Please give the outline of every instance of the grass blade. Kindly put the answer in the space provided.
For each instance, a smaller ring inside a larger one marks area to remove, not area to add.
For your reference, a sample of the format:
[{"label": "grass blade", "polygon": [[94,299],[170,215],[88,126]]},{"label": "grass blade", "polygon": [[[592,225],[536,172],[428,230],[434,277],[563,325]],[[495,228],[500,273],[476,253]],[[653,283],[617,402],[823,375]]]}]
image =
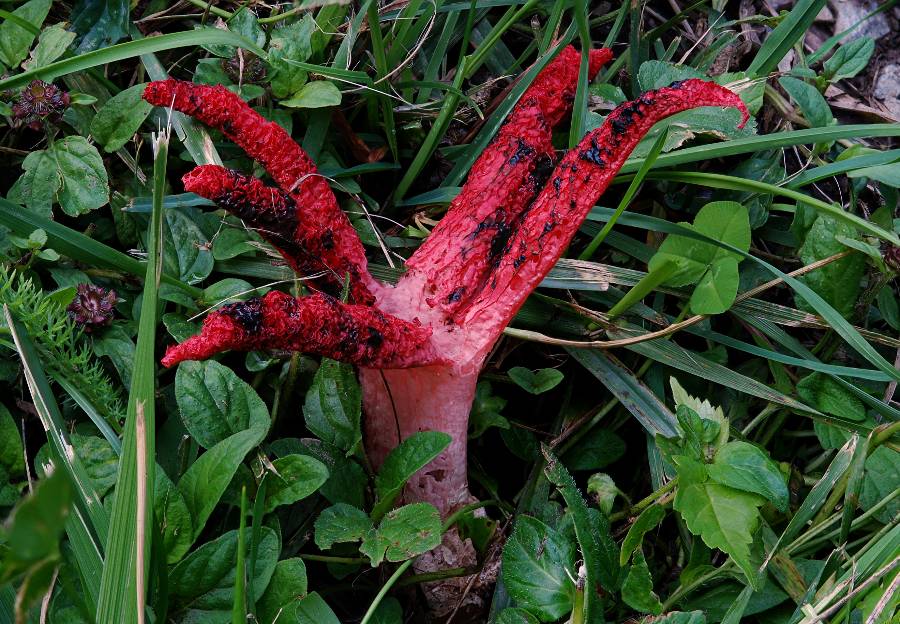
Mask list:
[{"label": "grass blade", "polygon": [[128,412],[119,464],[111,522],[96,619],[100,624],[140,624],[144,622],[146,585],[152,541],[152,505],[147,502],[154,486],[155,453],[155,339],[157,320],[158,290],[162,274],[163,237],[162,202],[165,191],[168,133],[163,133],[154,137],[155,164],[154,169],[154,204],[148,239],[148,259],[142,299],[133,377],[129,395]]},{"label": "grass blade", "polygon": [[819,13],[825,5],[825,0],[798,0],[783,20],[766,38],[747,70],[748,74],[758,76],[767,74],[775,69],[781,60],[797,42],[801,41]]}]

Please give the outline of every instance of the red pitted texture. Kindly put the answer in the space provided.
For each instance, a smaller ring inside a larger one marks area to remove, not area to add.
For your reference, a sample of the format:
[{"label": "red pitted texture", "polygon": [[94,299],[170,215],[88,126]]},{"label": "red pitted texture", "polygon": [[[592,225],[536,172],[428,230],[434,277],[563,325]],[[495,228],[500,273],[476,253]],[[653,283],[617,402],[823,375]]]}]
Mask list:
[{"label": "red pitted texture", "polygon": [[373,307],[345,304],[327,295],[318,294],[297,298],[278,291],[271,291],[263,297],[225,306],[207,316],[200,334],[169,348],[162,362],[167,368],[185,360],[201,360],[227,350],[245,351],[271,349],[302,351],[360,365],[381,368],[400,368],[432,364],[440,361],[429,342],[431,329],[386,315]]},{"label": "red pitted texture", "polygon": [[465,325],[477,324],[499,334],[528,296],[550,270],[564,251],[588,212],[606,189],[634,148],[656,122],[684,110],[704,106],[724,106],[738,108],[743,114],[742,126],[750,118],[746,108],[738,96],[724,87],[697,78],[645,93],[638,99],[621,105],[612,111],[601,127],[587,134],[577,147],[566,154],[519,224],[486,287],[460,320]]},{"label": "red pitted texture", "polygon": [[349,220],[340,208],[326,180],[318,174],[314,163],[280,126],[265,119],[253,110],[238,96],[222,86],[210,86],[169,79],[150,83],[145,90],[144,99],[157,106],[171,106],[220,131],[253,158],[261,163],[278,185],[294,199],[297,208],[296,227],[292,237],[293,242],[327,266],[336,284],[340,284],[346,274],[350,274],[352,299],[357,303],[371,303],[375,300],[370,290],[375,284],[368,272],[364,249]]},{"label": "red pitted texture", "polygon": [[[552,130],[570,110],[577,85],[581,54],[569,45],[540,72],[516,105],[492,142],[473,165],[465,184],[445,215],[426,241],[407,263],[410,280],[423,274],[426,303],[432,307],[438,307],[448,316],[465,305],[480,290],[491,269],[504,253],[515,222],[544,183],[553,163]],[[593,78],[612,55],[608,48],[590,51],[589,77]]]}]

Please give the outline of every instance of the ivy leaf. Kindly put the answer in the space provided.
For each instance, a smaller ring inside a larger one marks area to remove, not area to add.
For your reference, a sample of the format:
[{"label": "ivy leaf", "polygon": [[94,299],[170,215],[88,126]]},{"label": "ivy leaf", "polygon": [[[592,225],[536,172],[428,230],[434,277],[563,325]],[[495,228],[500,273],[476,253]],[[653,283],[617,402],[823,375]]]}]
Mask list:
[{"label": "ivy leaf", "polygon": [[545,368],[533,371],[524,367],[513,367],[508,371],[508,375],[518,386],[530,393],[536,395],[544,393],[557,386],[564,379],[564,374],[559,370],[552,368]]},{"label": "ivy leaf", "polygon": [[386,514],[377,529],[370,530],[359,550],[369,557],[373,568],[380,565],[383,560],[394,562],[404,561],[437,547],[441,542],[441,523],[439,511],[429,503],[415,503],[392,510]]},{"label": "ivy leaf", "polygon": [[361,416],[361,391],[352,366],[329,359],[323,359],[321,364],[306,395],[303,412],[307,427],[317,436],[328,443],[338,447],[350,455],[356,450],[362,439],[360,420]]},{"label": "ivy leaf", "polygon": [[324,510],[315,521],[315,542],[320,549],[325,550],[331,548],[333,544],[363,540],[372,528],[372,521],[366,513],[360,509],[343,503],[338,503]]},{"label": "ivy leaf", "polygon": [[453,440],[447,433],[433,431],[422,431],[414,434],[404,440],[388,454],[375,480],[375,488],[378,500],[372,512],[372,517],[378,519],[393,505],[408,479],[438,456]]},{"label": "ivy leaf", "polygon": [[716,454],[713,464],[707,466],[707,472],[713,481],[736,489],[761,495],[773,503],[778,510],[784,513],[788,511],[789,492],[784,478],[777,466],[764,452],[754,445],[741,441],[732,441],[720,449]]},{"label": "ivy leaf", "polygon": [[628,573],[623,584],[621,593],[623,601],[637,611],[657,615],[662,612],[662,605],[657,594],[653,592],[653,582],[643,551],[639,548],[634,551],[633,564]]},{"label": "ivy leaf", "polygon": [[518,604],[546,622],[558,620],[572,611],[575,591],[575,585],[568,576],[575,573],[576,549],[574,543],[558,532],[537,519],[529,516],[519,516],[512,534],[503,550],[501,571],[503,582],[509,594]]},{"label": "ivy leaf", "polygon": [[145,101],[142,96],[147,83],[142,83],[133,86],[115,95],[107,101],[94,117],[91,123],[91,134],[104,148],[105,152],[113,152],[124,146],[138,130],[152,109],[152,105]]},{"label": "ivy leaf", "polygon": [[757,495],[737,490],[717,483],[705,482],[692,482],[683,486],[679,485],[674,502],[674,507],[682,516],[689,530],[695,535],[699,535],[707,546],[719,549],[728,554],[743,571],[748,580],[755,589],[758,582],[757,571],[750,558],[750,545],[759,522],[759,508],[765,500]]},{"label": "ivy leaf", "polygon": [[267,480],[268,484],[265,507],[267,513],[282,505],[292,504],[309,496],[319,489],[328,479],[329,473],[324,464],[316,459],[307,455],[293,454],[275,460],[272,464],[274,473]]}]

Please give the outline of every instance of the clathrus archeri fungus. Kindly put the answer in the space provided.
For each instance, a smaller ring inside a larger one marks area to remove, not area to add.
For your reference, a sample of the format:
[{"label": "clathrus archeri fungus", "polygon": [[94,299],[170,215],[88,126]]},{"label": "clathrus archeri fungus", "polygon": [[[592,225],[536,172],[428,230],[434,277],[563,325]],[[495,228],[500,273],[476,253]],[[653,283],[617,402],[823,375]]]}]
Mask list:
[{"label": "clathrus archeri fungus", "polygon": [[[450,447],[409,482],[405,499],[431,502],[444,514],[468,500],[466,457],[467,424],[478,377],[486,356],[518,309],[563,253],[585,217],[640,140],[657,121],[684,110],[704,106],[736,107],[749,116],[739,97],[724,87],[694,78],[646,93],[614,109],[601,127],[590,132],[558,162],[551,141],[552,131],[572,109],[581,54],[568,46],[535,79],[471,170],[468,180],[430,236],[406,263],[406,272],[395,287],[379,283],[369,274],[363,246],[330,188],[306,153],[277,124],[265,120],[228,89],[172,80],[151,83],[143,94],[148,103],[177,109],[217,129],[262,164],[279,188],[268,187],[256,178],[218,166],[203,165],[184,176],[184,187],[217,203],[261,232],[299,274],[322,273],[316,294],[296,298],[280,292],[223,307],[207,316],[201,333],[168,350],[162,363],[167,366],[229,350],[286,349],[318,354],[357,365],[363,390],[366,450],[376,468],[401,439],[421,430],[442,430],[453,437]],[[607,48],[590,51],[589,73],[592,78],[612,56]],[[334,298],[346,277],[350,279],[348,303]]]}]

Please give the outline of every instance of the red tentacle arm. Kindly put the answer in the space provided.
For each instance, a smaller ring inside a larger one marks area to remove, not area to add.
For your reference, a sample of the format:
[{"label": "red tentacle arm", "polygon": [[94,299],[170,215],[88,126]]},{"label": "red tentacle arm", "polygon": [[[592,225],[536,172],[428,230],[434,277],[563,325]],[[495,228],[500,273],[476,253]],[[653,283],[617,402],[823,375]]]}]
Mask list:
[{"label": "red tentacle arm", "polygon": [[432,364],[442,362],[429,341],[431,329],[384,314],[373,307],[345,304],[327,295],[317,294],[296,298],[279,291],[271,291],[263,297],[224,306],[206,317],[200,334],[169,348],[161,363],[169,368],[182,361],[205,359],[227,350],[245,351],[271,349],[301,351],[355,364],[383,368],[400,368]]},{"label": "red tentacle arm", "polygon": [[600,128],[588,133],[577,147],[566,154],[553,173],[549,182],[529,208],[514,234],[488,285],[465,313],[463,325],[480,327],[487,342],[482,348],[487,349],[563,253],[589,211],[609,185],[632,151],[655,123],[678,112],[702,106],[737,107],[743,114],[742,127],[750,117],[746,107],[737,95],[722,86],[696,78],[645,93],[635,100],[622,104],[611,113]]},{"label": "red tentacle arm", "polygon": [[[505,249],[514,223],[544,183],[553,165],[552,130],[571,109],[577,84],[581,54],[569,45],[540,72],[516,105],[490,145],[474,164],[465,184],[445,215],[428,238],[407,263],[407,282],[420,282],[427,304],[440,310],[447,316],[462,306],[479,292],[488,273]],[[593,77],[612,56],[609,49],[590,50],[589,77]]]},{"label": "red tentacle arm", "polygon": [[[306,253],[297,257],[291,254],[286,258],[297,270],[305,265],[307,254],[318,258],[330,271],[333,283],[340,284],[346,274],[350,275],[352,301],[359,303],[373,303],[372,292],[378,285],[368,272],[364,248],[349,220],[340,207],[327,181],[320,175],[311,159],[279,124],[268,121],[254,111],[238,96],[222,86],[210,86],[169,79],[150,83],[145,90],[144,99],[157,106],[170,106],[197,119],[221,132],[262,165],[273,179],[295,202],[295,229],[290,239]],[[206,196],[203,181],[219,184],[207,167],[195,179],[195,192]]]}]

